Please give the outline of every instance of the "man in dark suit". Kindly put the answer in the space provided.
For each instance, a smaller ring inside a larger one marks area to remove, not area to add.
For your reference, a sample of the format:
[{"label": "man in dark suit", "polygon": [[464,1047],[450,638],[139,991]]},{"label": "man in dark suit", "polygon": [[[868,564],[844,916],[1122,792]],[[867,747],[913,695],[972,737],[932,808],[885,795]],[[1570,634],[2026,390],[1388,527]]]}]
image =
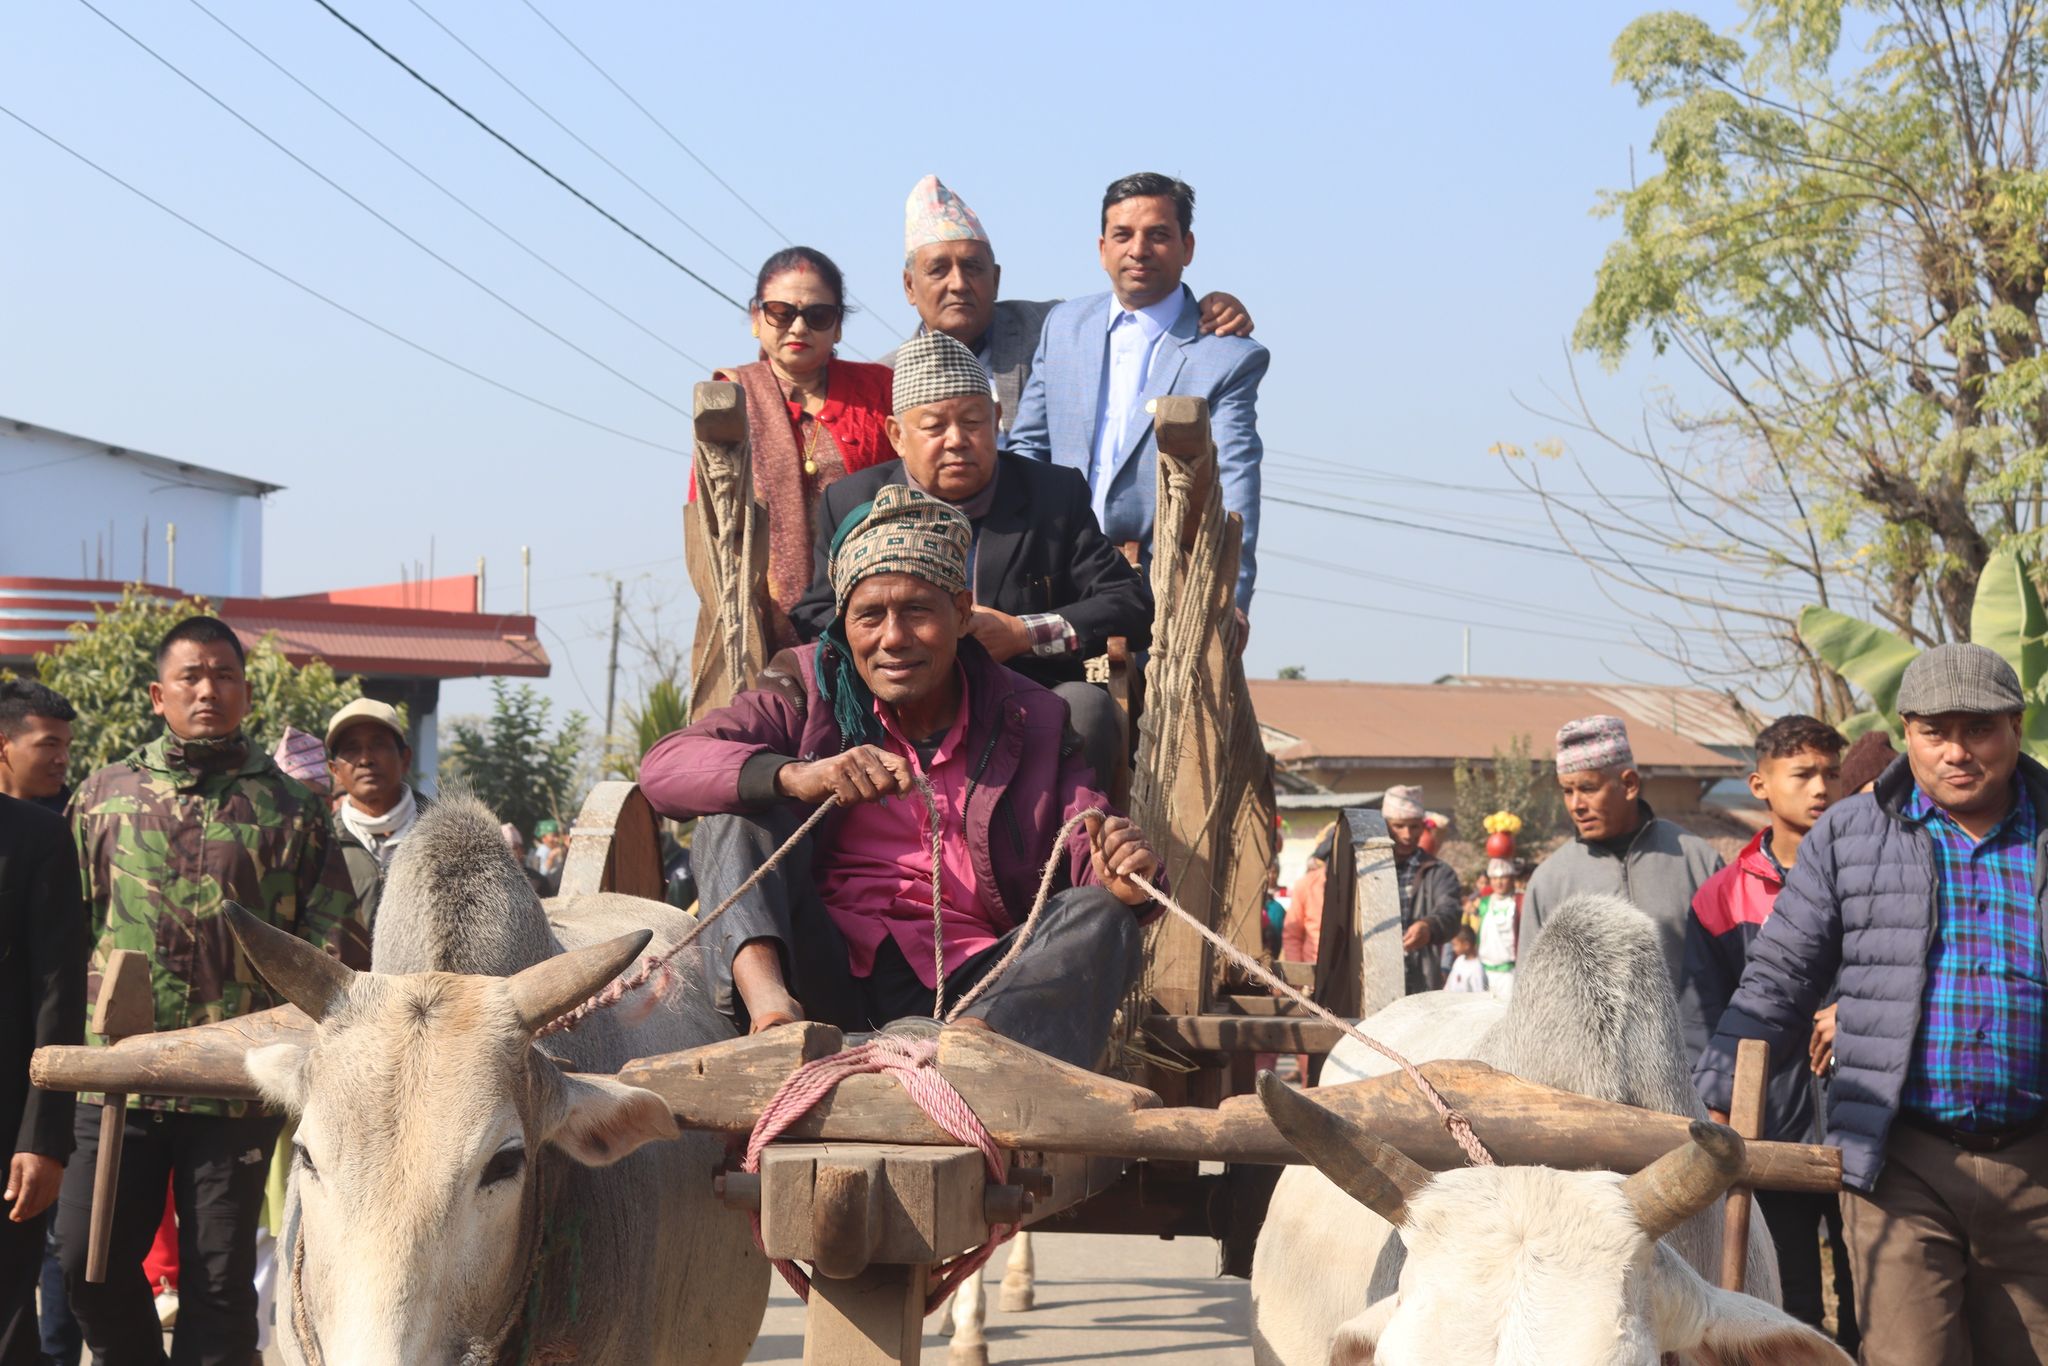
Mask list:
[{"label": "man in dark suit", "polygon": [[0,794],[0,1133],[10,1145],[0,1226],[0,1366],[35,1366],[41,1350],[33,1299],[44,1252],[44,1213],[56,1198],[73,1145],[74,1098],[71,1093],[35,1091],[28,1082],[29,1059],[37,1046],[83,1043],[88,942],[77,851],[63,817],[26,802]]},{"label": "man in dark suit", "polygon": [[968,567],[975,602],[970,631],[999,663],[1062,696],[1099,782],[1111,788],[1127,762],[1117,710],[1103,689],[1084,680],[1084,659],[1102,652],[1110,636],[1126,636],[1134,650],[1148,645],[1154,600],[1143,578],[1104,537],[1090,509],[1087,485],[1077,472],[996,451],[997,408],[972,352],[948,334],[930,333],[911,339],[899,353],[894,408],[887,430],[901,458],[836,481],[822,493],[817,513],[813,585],[790,614],[804,640],[814,640],[832,623],[836,609],[828,571],[835,535],[848,516],[888,484],[908,484],[965,511],[975,534]]},{"label": "man in dark suit", "polygon": [[[906,233],[903,283],[906,299],[920,316],[920,332],[944,332],[966,343],[987,372],[1000,407],[997,419],[998,444],[1003,446],[1026,384],[1045,318],[1060,301],[1028,301],[998,297],[1001,269],[982,223],[964,201],[932,174],[919,181],[906,201]],[[1224,336],[1251,336],[1253,322],[1241,303],[1229,293],[1211,292],[1198,301],[1200,333]],[[895,364],[893,353],[884,363]]]}]

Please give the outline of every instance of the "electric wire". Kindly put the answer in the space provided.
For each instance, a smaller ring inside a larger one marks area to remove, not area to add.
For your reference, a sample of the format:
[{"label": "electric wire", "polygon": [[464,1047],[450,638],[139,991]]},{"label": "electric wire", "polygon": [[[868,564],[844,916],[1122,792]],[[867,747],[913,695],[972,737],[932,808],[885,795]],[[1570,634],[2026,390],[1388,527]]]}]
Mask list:
[{"label": "electric wire", "polygon": [[[786,246],[795,242],[790,234],[767,218],[765,214],[724,178],[580,45],[531,0],[521,0],[524,6],[650,123]],[[870,306],[849,288],[847,298],[871,318],[879,319]]]},{"label": "electric wire", "polygon": [[209,229],[80,152],[5,105],[0,105],[0,113],[152,206],[268,274],[383,335],[462,374],[527,403],[590,428],[665,453],[688,457],[692,452],[617,428],[557,405],[476,370],[402,334],[306,284]]},{"label": "electric wire", "polygon": [[661,198],[551,112],[418,0],[407,0],[413,8],[549,122],[628,183],[711,250],[745,275],[751,275],[751,269],[682,216]]},{"label": "electric wire", "polygon": [[712,368],[600,295],[461,197],[319,92],[199,0],[187,0],[194,7],[290,81],[394,159],[525,254],[596,303],[678,357],[707,372]]},{"label": "electric wire", "polygon": [[1596,637],[1559,632],[1545,628],[1521,627],[1495,622],[1469,621],[1352,600],[1339,599],[1262,587],[1258,591],[1259,597],[1272,597],[1425,621],[1448,627],[1468,626],[1477,629],[1496,630],[1590,644],[1634,648],[1644,648],[1639,641],[1610,637]]},{"label": "electric wire", "polygon": [[599,204],[486,122],[336,8],[327,0],[312,1],[376,51],[483,131],[572,196],[711,293],[743,312],[747,311],[746,305],[717,286]]},{"label": "electric wire", "polygon": [[682,416],[691,417],[690,411],[622,372],[517,305],[418,238],[274,137],[97,7],[92,0],[76,1],[176,76],[288,158],[422,252],[530,324],[637,391]]}]

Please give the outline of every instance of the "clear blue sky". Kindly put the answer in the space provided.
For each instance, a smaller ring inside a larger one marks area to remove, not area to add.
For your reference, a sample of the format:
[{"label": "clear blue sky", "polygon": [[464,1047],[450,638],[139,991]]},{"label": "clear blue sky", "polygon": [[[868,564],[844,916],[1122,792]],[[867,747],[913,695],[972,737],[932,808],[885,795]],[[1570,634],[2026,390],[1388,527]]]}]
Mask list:
[{"label": "clear blue sky", "polygon": [[[773,224],[835,256],[869,312],[849,326],[850,346],[878,354],[912,325],[900,288],[901,201],[918,176],[935,170],[976,208],[995,240],[1009,295],[1052,298],[1104,288],[1093,247],[1101,186],[1136,168],[1179,173],[1199,190],[1193,286],[1238,293],[1275,358],[1261,398],[1268,500],[1249,666],[1255,675],[1298,663],[1316,677],[1419,681],[1458,668],[1461,628],[1472,625],[1474,670],[1541,677],[1674,679],[1672,668],[1637,648],[1577,563],[1473,537],[1556,548],[1531,499],[1513,494],[1488,446],[1567,434],[1519,406],[1567,383],[1565,342],[1614,227],[1588,211],[1646,157],[1653,116],[1610,80],[1609,44],[1642,4],[1029,6],[787,5],[779,9],[533,1]],[[489,557],[491,608],[517,608],[519,546],[533,547],[536,605],[557,670],[543,686],[562,706],[602,711],[609,570],[686,635],[695,610],[679,557],[685,457],[690,386],[708,366],[751,356],[744,316],[560,192],[306,0],[203,0],[213,13],[438,180],[667,343],[623,322],[460,209],[301,90],[187,0],[93,0],[101,9],[279,141],[478,280],[667,403],[655,400],[524,320],[316,179],[73,0],[12,6],[0,55],[0,103],[219,235],[380,324],[520,391],[656,444],[626,440],[547,412],[446,367],[279,282],[0,116],[0,413],[285,484],[266,512],[265,588],[273,594],[388,580],[430,551],[444,574]],[[583,63],[521,0],[333,0],[339,8],[510,137],[728,294],[745,297],[754,265],[782,240]],[[1625,428],[1661,384],[1688,385],[1682,366],[1641,361],[1610,377],[1582,362],[1590,399]],[[428,11],[711,241],[715,250],[537,112],[431,21]],[[1597,445],[1571,445],[1605,480],[1631,477]],[[1281,498],[1395,518],[1397,527],[1269,501]],[[443,708],[478,710],[483,686],[457,683]]]}]

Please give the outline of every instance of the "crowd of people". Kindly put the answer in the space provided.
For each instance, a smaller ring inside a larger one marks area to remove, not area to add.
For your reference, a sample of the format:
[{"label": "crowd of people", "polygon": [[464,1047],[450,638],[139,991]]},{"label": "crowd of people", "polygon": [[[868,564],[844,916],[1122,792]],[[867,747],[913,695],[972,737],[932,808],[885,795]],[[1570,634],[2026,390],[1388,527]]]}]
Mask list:
[{"label": "crowd of people", "polygon": [[[1082,665],[1117,635],[1144,649],[1155,608],[1146,580],[1157,458],[1145,405],[1167,393],[1208,400],[1224,505],[1243,519],[1235,641],[1244,642],[1255,580],[1260,458],[1255,399],[1268,360],[1238,299],[1192,292],[1194,190],[1145,172],[1112,182],[1102,201],[1097,252],[1110,289],[1063,303],[1006,301],[991,239],[958,194],[926,176],[907,202],[902,285],[921,325],[881,366],[835,355],[848,306],[840,269],[820,251],[792,246],[762,265],[750,311],[757,356],[720,373],[743,390],[767,541],[772,658],[730,703],[653,745],[639,775],[658,814],[696,822],[689,869],[706,904],[738,898],[704,943],[705,979],[735,1030],[756,1032],[811,1018],[858,1030],[926,1030],[942,1008],[1066,1061],[1095,1065],[1141,961],[1162,863],[1148,836],[1114,807],[1132,755],[1119,713]],[[1821,1322],[1823,1241],[1832,1246],[1839,1335],[1879,1364],[2006,1359],[2020,1341],[2048,1349],[2048,1129],[2042,924],[2048,771],[2020,752],[2025,698],[2009,664],[1977,645],[1945,645],[1916,659],[1896,696],[1905,752],[1793,715],[1760,732],[1750,787],[1769,819],[1733,861],[1650,806],[1622,719],[1587,716],[1557,732],[1553,761],[1573,836],[1532,866],[1498,842],[1472,895],[1436,850],[1422,789],[1394,786],[1381,798],[1398,888],[1405,989],[1504,993],[1550,918],[1575,896],[1618,893],[1655,924],[1704,1110],[1725,1115],[1740,1040],[1770,1043],[1769,1138],[1818,1138],[1844,1151],[1843,1198],[1765,1197],[1790,1311]],[[163,733],[66,790],[73,707],[39,683],[0,684],[0,1124],[14,1136],[0,1234],[0,1364],[163,1361],[150,1249],[174,1250],[180,1278],[175,1361],[249,1366],[264,1322],[258,1260],[282,1118],[246,1101],[130,1096],[106,1280],[84,1276],[99,1120],[70,1096],[27,1087],[31,1050],[87,1038],[87,993],[117,949],[148,959],[158,1030],[232,1019],[276,1002],[237,949],[223,910],[232,902],[355,966],[367,966],[386,872],[426,812],[404,717],[367,697],[264,754],[249,741],[244,646],[229,625],[203,615],[178,623],[158,644],[148,700]],[[1276,956],[1313,962],[1323,923],[1327,844],[1272,918]],[[502,833],[537,896],[559,888],[568,842],[556,821]]]}]

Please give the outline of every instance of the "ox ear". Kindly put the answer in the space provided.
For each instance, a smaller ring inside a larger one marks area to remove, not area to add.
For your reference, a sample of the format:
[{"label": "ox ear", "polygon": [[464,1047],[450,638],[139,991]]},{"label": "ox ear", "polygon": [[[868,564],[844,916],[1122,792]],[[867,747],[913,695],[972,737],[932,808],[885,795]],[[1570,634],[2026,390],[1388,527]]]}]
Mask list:
[{"label": "ox ear", "polygon": [[562,1073],[546,1136],[555,1146],[585,1166],[605,1166],[618,1161],[649,1142],[677,1138],[681,1132],[666,1102],[652,1092],[603,1075]]},{"label": "ox ear", "polygon": [[1660,1352],[1675,1355],[1688,1366],[1748,1366],[1752,1363],[1769,1363],[1773,1366],[1853,1366],[1852,1358],[1823,1334],[1763,1300],[1710,1285],[1666,1245],[1657,1244],[1652,1271],[1651,1316]]},{"label": "ox ear", "polygon": [[303,1112],[306,1090],[306,1072],[309,1050],[301,1044],[280,1043],[251,1050],[244,1056],[244,1069],[265,1100],[296,1116]]},{"label": "ox ear", "polygon": [[1391,1296],[1377,1302],[1339,1327],[1333,1338],[1326,1366],[1374,1366],[1377,1344],[1398,1306],[1397,1298]]}]

